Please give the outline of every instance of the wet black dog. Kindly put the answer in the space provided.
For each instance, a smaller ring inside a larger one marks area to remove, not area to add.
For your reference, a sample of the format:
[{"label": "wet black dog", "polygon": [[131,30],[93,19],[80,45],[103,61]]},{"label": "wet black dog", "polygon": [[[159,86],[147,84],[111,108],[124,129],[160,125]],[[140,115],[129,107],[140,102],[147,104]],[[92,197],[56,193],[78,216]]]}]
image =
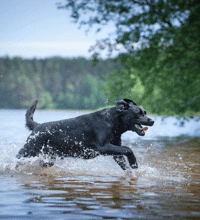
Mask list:
[{"label": "wet black dog", "polygon": [[121,146],[121,134],[129,130],[136,132],[139,136],[144,136],[147,129],[147,127],[143,128],[141,125],[153,126],[154,121],[146,116],[146,112],[142,107],[138,106],[131,100],[127,99],[122,100],[117,102],[116,107],[104,109],[96,112],[80,116],[75,118],[40,124],[36,123],[33,119],[33,114],[36,108],[38,100],[34,101],[31,107],[27,110],[26,117],[26,125],[32,132],[28,138],[25,145],[18,153],[17,158],[25,157],[38,156],[42,151],[44,154],[63,157],[78,157],[86,159],[94,158],[99,155],[112,155],[114,159],[124,171],[127,168],[124,156],[126,156],[131,168],[138,168],[135,156],[130,148],[125,146]]}]

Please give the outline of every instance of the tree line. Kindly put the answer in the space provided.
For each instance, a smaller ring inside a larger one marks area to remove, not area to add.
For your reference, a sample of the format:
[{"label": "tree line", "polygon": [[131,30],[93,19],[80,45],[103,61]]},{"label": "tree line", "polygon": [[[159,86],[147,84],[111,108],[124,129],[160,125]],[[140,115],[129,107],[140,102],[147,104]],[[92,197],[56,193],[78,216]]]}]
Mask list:
[{"label": "tree line", "polygon": [[38,108],[45,109],[94,109],[105,106],[107,102],[107,98],[101,88],[104,83],[101,78],[113,70],[121,68],[120,64],[111,59],[101,60],[94,66],[91,60],[86,59],[82,57],[70,59],[57,57],[42,59],[23,59],[19,57],[10,58],[8,57],[2,57],[0,60],[0,76],[2,75],[0,82],[0,108],[21,109],[28,108],[35,99],[39,99]]}]

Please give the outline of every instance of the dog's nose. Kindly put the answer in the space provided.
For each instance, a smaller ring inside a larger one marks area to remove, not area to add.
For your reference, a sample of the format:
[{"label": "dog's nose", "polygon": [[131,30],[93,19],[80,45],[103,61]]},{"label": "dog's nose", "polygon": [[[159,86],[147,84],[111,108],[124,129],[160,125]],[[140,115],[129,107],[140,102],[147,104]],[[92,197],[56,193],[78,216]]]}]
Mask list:
[{"label": "dog's nose", "polygon": [[150,126],[153,126],[154,122],[152,119],[149,119]]}]

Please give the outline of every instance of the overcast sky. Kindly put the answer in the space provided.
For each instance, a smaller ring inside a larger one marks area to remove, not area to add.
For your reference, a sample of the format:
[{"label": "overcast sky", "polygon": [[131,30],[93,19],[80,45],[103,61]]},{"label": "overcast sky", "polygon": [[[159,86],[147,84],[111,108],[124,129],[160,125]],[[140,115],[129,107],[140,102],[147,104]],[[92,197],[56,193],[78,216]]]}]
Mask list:
[{"label": "overcast sky", "polygon": [[73,23],[70,17],[70,12],[66,10],[58,10],[55,4],[58,0],[4,0],[0,2],[0,57],[8,55],[9,57],[18,56],[25,58],[34,58],[32,57],[40,58],[56,56],[67,57],[74,57],[83,56],[88,58],[92,55],[87,51],[91,45],[94,45],[97,39],[106,38],[108,33],[115,31],[114,25],[110,25],[106,27],[100,32],[96,34],[95,30],[91,30],[86,36],[86,27],[84,28],[78,29],[78,24]]}]

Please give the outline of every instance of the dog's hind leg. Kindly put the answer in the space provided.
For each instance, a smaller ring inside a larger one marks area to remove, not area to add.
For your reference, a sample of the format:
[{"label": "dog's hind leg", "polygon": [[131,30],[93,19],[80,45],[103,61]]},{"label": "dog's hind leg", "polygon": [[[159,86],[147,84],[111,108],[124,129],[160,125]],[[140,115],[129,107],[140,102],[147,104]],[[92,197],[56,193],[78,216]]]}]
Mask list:
[{"label": "dog's hind leg", "polygon": [[43,154],[44,160],[41,161],[41,166],[46,167],[50,167],[54,165],[57,157],[61,158],[59,159],[64,159],[63,154],[62,152],[57,149],[52,145],[48,145],[50,144],[46,145],[42,148],[42,152]]},{"label": "dog's hind leg", "polygon": [[42,147],[46,144],[43,138],[38,134],[39,135],[31,134],[28,138],[25,145],[22,147],[16,156],[19,160],[22,157],[34,157],[38,155],[41,151]]},{"label": "dog's hind leg", "polygon": [[19,160],[21,157],[34,157],[38,155],[40,151],[39,150],[35,150],[35,148],[33,149],[31,145],[29,144],[31,143],[26,143],[23,148],[20,149],[20,150],[16,156]]},{"label": "dog's hind leg", "polygon": [[[38,146],[36,148],[35,144],[36,145],[35,143],[29,143],[31,142],[27,143],[26,143],[23,148],[21,148],[17,155],[15,156],[19,159],[23,157],[33,157],[38,156],[41,152],[42,154],[42,145],[41,148]],[[54,165],[55,157],[51,156],[48,157],[51,159],[47,159],[47,161],[44,160],[46,159],[40,159],[40,165],[43,167],[50,167]],[[44,153],[45,155],[45,152]]]}]

